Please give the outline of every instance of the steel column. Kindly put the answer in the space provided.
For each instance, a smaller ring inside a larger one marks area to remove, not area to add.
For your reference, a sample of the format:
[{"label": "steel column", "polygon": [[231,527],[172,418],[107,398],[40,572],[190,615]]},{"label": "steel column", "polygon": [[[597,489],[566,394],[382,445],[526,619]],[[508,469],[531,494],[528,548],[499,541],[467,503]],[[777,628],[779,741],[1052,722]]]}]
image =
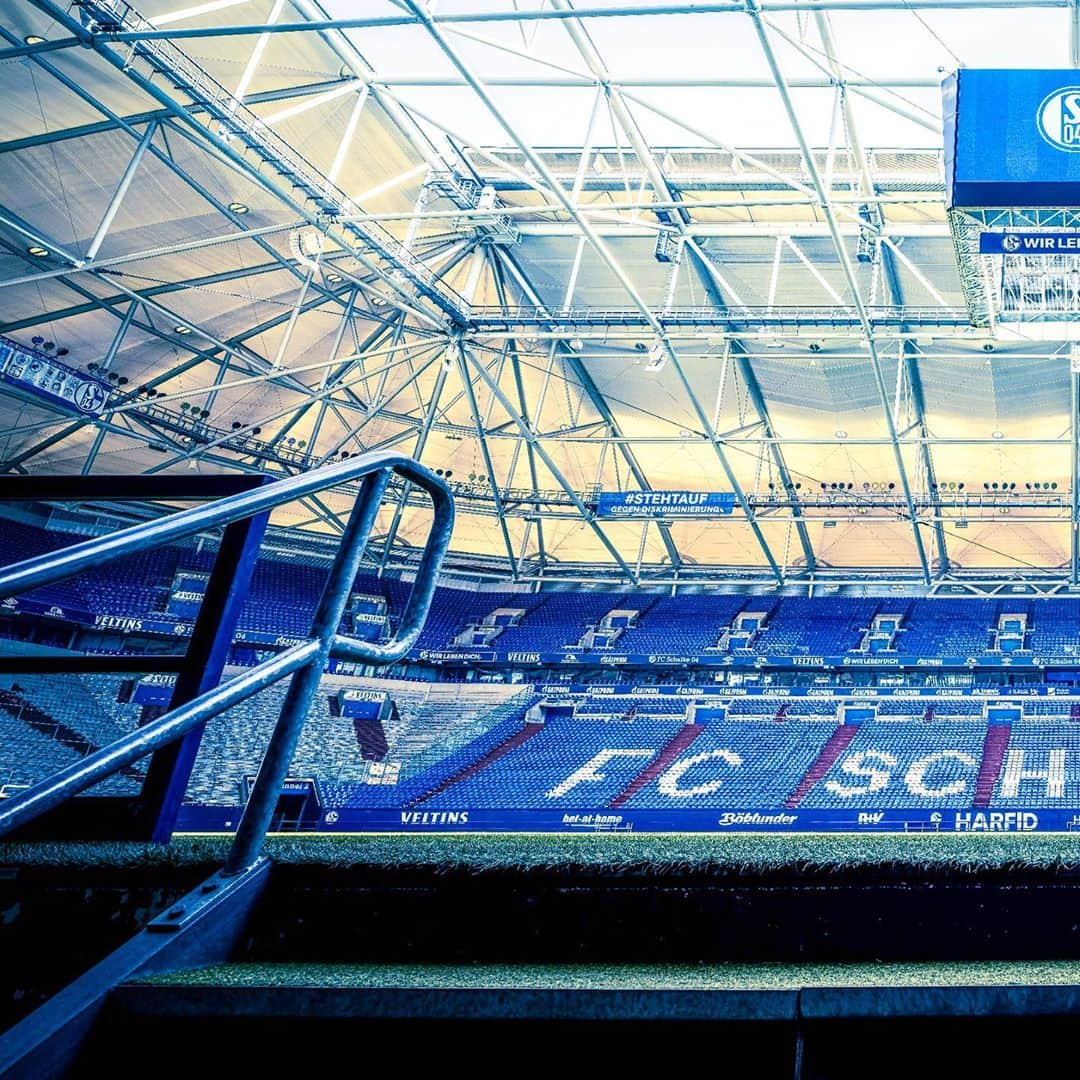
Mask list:
[{"label": "steel column", "polygon": [[[613,436],[620,440],[618,444],[621,453],[637,484],[642,491],[649,491],[653,489],[638,461],[630,442],[623,439],[621,429],[598,386],[579,357],[564,342],[556,347],[578,379],[587,395]],[[541,304],[540,298],[512,256],[507,252],[499,251],[499,257],[513,272],[514,276],[532,303]],[[663,523],[655,523],[673,567],[681,566],[683,560],[671,536],[670,527]]]},{"label": "steel column", "polygon": [[[950,564],[936,483],[936,473],[930,448],[931,439],[926,420],[925,398],[917,359],[908,341],[902,338],[900,345],[901,351],[901,362],[906,373],[920,438],[919,444],[927,488],[933,501],[934,519],[933,527],[938,555],[938,577],[948,572]],[[903,294],[898,273],[890,249],[882,244],[880,254],[887,283],[896,303],[903,305]]]},{"label": "steel column", "polygon": [[[220,683],[243,607],[246,601],[269,516],[264,513],[225,527],[185,655],[185,663],[177,678],[168,709],[174,709],[213,689]],[[158,751],[151,761],[139,799],[142,822],[153,841],[167,843],[171,837],[202,739],[202,726],[190,730],[183,740]]]},{"label": "steel column", "polygon": [[519,575],[519,569],[506,522],[506,518],[499,486],[487,441],[471,378],[467,369],[464,355],[459,342],[456,359],[458,370],[463,384],[476,430],[484,465],[495,506],[495,511],[506,550],[512,578],[516,582]]},{"label": "steel column", "polygon": [[[517,340],[512,338],[508,340],[511,362],[519,410],[527,425],[532,425],[526,399]],[[505,309],[507,305],[507,295],[502,265],[498,258],[492,262],[497,297],[501,306]],[[525,442],[526,457],[533,494],[539,490],[535,452],[531,443]],[[537,512],[536,526],[538,555],[542,566],[546,557],[542,519]],[[514,467],[509,472],[510,482],[513,483]],[[519,440],[515,448],[515,452],[523,443]],[[534,503],[534,510],[538,511],[540,507]],[[522,558],[525,552],[523,546]]]}]

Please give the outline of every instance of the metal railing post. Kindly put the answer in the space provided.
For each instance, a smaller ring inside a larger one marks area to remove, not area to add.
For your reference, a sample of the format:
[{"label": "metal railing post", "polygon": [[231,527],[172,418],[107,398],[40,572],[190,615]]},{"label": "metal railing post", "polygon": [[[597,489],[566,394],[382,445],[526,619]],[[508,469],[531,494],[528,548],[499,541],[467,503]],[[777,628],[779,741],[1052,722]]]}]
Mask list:
[{"label": "metal railing post", "polygon": [[[270,511],[226,526],[185,655],[185,665],[179,673],[169,704],[170,711],[220,684],[243,606],[248,596]],[[140,831],[144,829],[153,841],[164,844],[170,840],[202,739],[202,728],[190,732],[179,742],[157,752],[151,760],[138,802],[140,810]]]},{"label": "metal railing post", "polygon": [[348,522],[313,620],[311,636],[319,642],[319,650],[308,664],[294,675],[249,797],[224,869],[225,874],[238,874],[252,866],[258,858],[300,735],[331,652],[343,614],[390,477],[390,470],[384,468],[368,477]]}]

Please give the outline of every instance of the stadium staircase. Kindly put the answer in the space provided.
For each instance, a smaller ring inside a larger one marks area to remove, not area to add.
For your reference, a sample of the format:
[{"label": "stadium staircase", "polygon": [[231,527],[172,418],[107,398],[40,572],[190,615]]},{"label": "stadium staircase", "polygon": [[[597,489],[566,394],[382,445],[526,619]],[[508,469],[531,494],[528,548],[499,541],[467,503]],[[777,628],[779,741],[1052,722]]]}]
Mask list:
[{"label": "stadium staircase", "polygon": [[409,807],[418,806],[440,794],[459,783],[477,774],[539,734],[543,729],[543,724],[538,722],[527,722],[523,727],[510,735],[482,757],[460,769],[408,803]]},{"label": "stadium staircase", "polygon": [[[271,841],[269,861],[240,880],[211,872],[225,850],[218,840],[180,842],[158,853],[102,850],[22,853],[17,875],[0,876],[3,1007],[8,1020],[36,1004],[69,976],[59,961],[98,964],[58,996],[77,1017],[57,1044],[36,1048],[32,1068],[0,1075],[143,1076],[263,1069],[357,1068],[375,1054],[409,1070],[436,1071],[490,1051],[527,1053],[529,1069],[640,1069],[646,1046],[723,1059],[738,1075],[833,1080],[871,1076],[1033,1075],[1042,1057],[1067,1052],[1074,1029],[1060,1023],[1080,1013],[1080,945],[1074,932],[1080,865],[1036,857],[1025,867],[1018,844],[990,859],[968,844],[956,857],[894,838],[808,841],[757,837],[413,837]],[[98,1001],[86,990],[86,981],[110,984]],[[19,853],[0,851],[0,866]]]},{"label": "stadium staircase", "polygon": [[1011,738],[1011,727],[1007,724],[990,724],[984,742],[973,802],[975,808],[987,808],[990,804],[994,790]]},{"label": "stadium staircase", "polygon": [[817,757],[800,781],[792,794],[785,802],[786,809],[796,809],[816,785],[826,774],[847,748],[858,732],[858,724],[839,725],[830,736]]},{"label": "stadium staircase", "polygon": [[[78,731],[47,713],[36,705],[22,697],[13,690],[0,689],[0,708],[29,727],[76,754],[80,758],[98,752],[101,748]],[[146,775],[141,769],[125,766],[118,771],[119,776],[142,783]]]},{"label": "stadium staircase", "polygon": [[704,730],[706,725],[693,723],[686,725],[664,746],[653,760],[610,802],[609,808],[616,809],[626,804],[630,799],[667,769],[684,751],[688,749]]},{"label": "stadium staircase", "polygon": [[[358,749],[363,760],[381,762],[387,753],[388,745],[386,734],[381,720],[377,719],[357,718],[352,721]],[[400,719],[396,704],[392,704],[389,720],[391,725],[400,724]]]}]

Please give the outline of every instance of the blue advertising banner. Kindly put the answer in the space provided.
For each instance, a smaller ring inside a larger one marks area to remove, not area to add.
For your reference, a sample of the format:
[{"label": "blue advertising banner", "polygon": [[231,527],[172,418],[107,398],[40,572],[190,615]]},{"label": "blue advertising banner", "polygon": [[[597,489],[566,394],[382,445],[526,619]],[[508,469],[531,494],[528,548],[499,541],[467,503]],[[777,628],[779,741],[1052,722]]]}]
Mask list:
[{"label": "blue advertising banner", "polygon": [[735,503],[735,495],[728,492],[672,491],[631,491],[627,492],[602,492],[598,495],[597,516],[609,518],[636,518],[709,517],[732,514]]},{"label": "blue advertising banner", "polygon": [[876,699],[883,698],[918,699],[922,698],[935,700],[965,698],[1007,699],[1045,697],[1080,699],[1080,691],[1068,686],[1050,686],[1043,684],[1024,686],[969,686],[961,687],[825,686],[730,686],[723,684],[689,685],[641,685],[634,683],[600,684],[574,683],[537,683],[535,692],[549,697],[587,695],[591,698],[628,696],[665,698],[732,697]]},{"label": "blue advertising banner", "polygon": [[947,208],[1040,207],[1074,207],[1080,205],[1080,74],[1075,70],[996,70],[963,69],[943,82],[945,129],[946,202]]},{"label": "blue advertising banner", "polygon": [[132,697],[132,703],[141,706],[147,706],[166,707],[170,702],[175,688],[176,676],[162,673],[156,673],[144,677],[136,684]]},{"label": "blue advertising banner", "polygon": [[474,649],[460,650],[448,649],[446,650],[412,650],[409,655],[413,658],[433,664],[454,663],[493,663],[499,661],[499,655],[495,650],[483,649]]},{"label": "blue advertising banner", "polygon": [[842,669],[994,668],[1033,669],[1056,667],[1073,669],[1080,668],[1080,657],[1075,655],[987,654],[932,656],[928,657],[908,654],[854,653],[827,656],[821,655],[703,653],[699,654],[651,653],[625,653],[581,650],[556,652],[504,651],[483,649],[465,650],[414,650],[409,653],[410,660],[438,665],[451,664],[507,664],[519,667],[537,666],[582,667],[633,667],[759,669],[807,669],[827,671]]},{"label": "blue advertising banner", "polygon": [[984,232],[979,235],[979,254],[996,255],[1070,255],[1080,257],[1080,232]]},{"label": "blue advertising banner", "polygon": [[54,356],[24,347],[9,339],[0,338],[0,383],[6,383],[31,395],[87,415],[97,415],[103,410],[111,391],[110,385],[67,366]]},{"label": "blue advertising banner", "polygon": [[24,613],[49,617],[86,625],[90,624],[94,618],[90,613],[83,610],[66,607],[25,596],[6,598],[0,604],[0,609],[9,614]]},{"label": "blue advertising banner", "polygon": [[[609,809],[549,810],[455,810],[327,808],[324,804],[315,832],[395,832],[646,833],[680,832],[707,833],[743,832],[832,833],[942,833],[1073,832],[1080,828],[1080,812],[1072,808],[1007,810],[945,809],[890,809],[872,810],[736,809],[614,810]],[[178,831],[231,832],[242,813],[240,807],[184,806],[180,812]]]}]

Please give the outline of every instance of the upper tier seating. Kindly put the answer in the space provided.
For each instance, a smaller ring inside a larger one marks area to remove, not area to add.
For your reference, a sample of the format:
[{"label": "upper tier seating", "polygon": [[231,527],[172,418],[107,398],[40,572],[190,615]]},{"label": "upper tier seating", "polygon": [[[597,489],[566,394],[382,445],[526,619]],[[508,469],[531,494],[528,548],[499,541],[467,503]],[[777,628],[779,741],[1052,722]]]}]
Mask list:
[{"label": "upper tier seating", "polygon": [[589,626],[598,623],[609,611],[623,606],[624,597],[616,594],[585,592],[559,592],[532,598],[536,602],[520,626],[507,628],[499,638],[499,648],[508,650],[557,651],[566,647],[574,650]]},{"label": "upper tier seating", "polygon": [[[525,593],[477,593],[472,591],[452,588],[441,588],[438,593],[438,603],[434,604],[416,646],[422,649],[444,649],[451,645],[456,636],[469,626],[479,624],[496,609],[502,607],[526,610],[536,605],[538,597]],[[502,648],[505,635],[511,631],[506,627],[499,636],[497,647]]]},{"label": "upper tier seating", "polygon": [[899,634],[896,651],[901,653],[931,656],[945,654],[962,656],[973,653],[985,653],[990,647],[990,631],[996,624],[999,605],[997,601],[978,599],[936,599],[914,605],[911,620]]},{"label": "upper tier seating", "polygon": [[[715,647],[722,629],[729,626],[735,615],[747,605],[746,596],[711,596],[690,594],[676,597],[662,597],[653,604],[635,626],[626,630],[618,642],[619,651],[638,653],[699,654]],[[628,606],[635,607],[634,603],[628,601]]]},{"label": "upper tier seating", "polygon": [[[440,587],[417,647],[426,650],[447,650],[462,631],[503,606],[526,611],[519,625],[505,627],[490,646],[499,652],[544,653],[578,650],[582,636],[611,610],[621,608],[641,613],[604,651],[636,654],[715,655],[722,635],[741,612],[764,611],[767,618],[748,649],[734,650],[742,655],[836,656],[859,649],[876,612],[897,610],[896,602],[879,598],[718,595],[690,593],[673,596],[648,592],[566,591],[533,593]],[[902,625],[895,637],[895,653],[928,657],[980,655],[993,650],[999,613],[1026,615],[1027,634],[1018,653],[1080,657],[1080,599],[1006,600],[935,598],[903,602]],[[135,618],[165,611],[176,572],[208,573],[213,563],[213,550],[178,547],[142,553],[27,594],[29,598],[61,608],[66,616],[77,620],[103,615]],[[239,623],[240,629],[287,637],[305,636],[326,577],[326,567],[280,556],[259,561]],[[83,536],[50,531],[4,519],[0,523],[0,559],[13,562],[83,540]],[[412,587],[409,582],[365,572],[357,577],[355,590],[385,598],[389,633],[398,625]]]},{"label": "upper tier seating", "polygon": [[839,598],[810,599],[799,597],[786,597],[778,605],[754,640],[753,648],[755,652],[795,655],[841,653],[856,649],[882,601]]},{"label": "upper tier seating", "polygon": [[[32,591],[24,595],[42,603],[89,613],[136,617],[161,608],[177,562],[177,549],[164,548],[124,557],[102,565],[94,570]],[[83,541],[85,536],[47,531],[12,521],[3,521],[0,525],[0,560],[4,563],[23,560]]]},{"label": "upper tier seating", "polygon": [[1054,599],[1041,602],[1030,602],[1020,607],[1010,603],[1009,608],[1027,612],[1028,631],[1026,647],[1035,654],[1080,655],[1080,598]]}]

